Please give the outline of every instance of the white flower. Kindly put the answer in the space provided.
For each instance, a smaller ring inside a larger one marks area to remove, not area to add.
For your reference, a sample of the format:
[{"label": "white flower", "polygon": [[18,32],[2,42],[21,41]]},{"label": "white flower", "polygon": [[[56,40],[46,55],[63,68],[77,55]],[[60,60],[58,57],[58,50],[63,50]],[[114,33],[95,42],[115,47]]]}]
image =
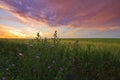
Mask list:
[{"label": "white flower", "polygon": [[22,53],[18,53],[19,56],[23,56],[23,54]]},{"label": "white flower", "polygon": [[9,69],[10,68],[6,68],[7,72]]},{"label": "white flower", "polygon": [[36,54],[36,59],[39,59],[41,57],[37,55]]},{"label": "white flower", "polygon": [[15,67],[15,64],[12,64],[13,67]]}]

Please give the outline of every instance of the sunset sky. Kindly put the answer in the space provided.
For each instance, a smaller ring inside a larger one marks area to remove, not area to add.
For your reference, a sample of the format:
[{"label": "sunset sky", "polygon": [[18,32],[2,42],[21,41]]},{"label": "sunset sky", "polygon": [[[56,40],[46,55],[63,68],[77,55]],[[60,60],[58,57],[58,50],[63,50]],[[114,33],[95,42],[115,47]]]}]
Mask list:
[{"label": "sunset sky", "polygon": [[40,32],[40,34],[43,38],[46,37],[53,37],[53,34],[56,29],[58,32],[58,36],[64,38],[120,38],[120,0],[0,0],[0,38],[33,38],[35,37],[37,32]]}]

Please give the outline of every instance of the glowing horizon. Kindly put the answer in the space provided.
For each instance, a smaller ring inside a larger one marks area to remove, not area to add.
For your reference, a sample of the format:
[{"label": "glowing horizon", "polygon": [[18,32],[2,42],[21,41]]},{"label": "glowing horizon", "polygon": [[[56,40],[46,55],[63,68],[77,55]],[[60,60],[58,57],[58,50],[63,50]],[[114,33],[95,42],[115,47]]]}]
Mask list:
[{"label": "glowing horizon", "polygon": [[94,0],[65,0],[67,1],[61,0],[14,0],[1,0],[0,3],[0,38],[33,38],[35,37],[37,32],[41,32],[40,33],[43,38],[46,37],[50,38],[53,37],[53,34],[56,29],[58,32],[58,36],[62,38],[120,38],[120,4],[119,6],[120,0]]}]

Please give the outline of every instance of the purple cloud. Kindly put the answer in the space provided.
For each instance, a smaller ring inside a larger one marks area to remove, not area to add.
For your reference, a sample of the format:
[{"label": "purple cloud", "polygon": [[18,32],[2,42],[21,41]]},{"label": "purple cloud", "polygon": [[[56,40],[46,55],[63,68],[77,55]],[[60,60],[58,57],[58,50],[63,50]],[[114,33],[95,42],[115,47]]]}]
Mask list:
[{"label": "purple cloud", "polygon": [[38,21],[42,21],[47,23],[52,26],[69,25],[71,25],[75,27],[79,27],[84,24],[87,27],[95,27],[104,25],[109,24],[113,26],[119,26],[120,20],[120,4],[119,6],[120,0],[3,0],[4,3],[12,9],[12,12],[16,13],[26,18],[27,17],[34,19]]}]

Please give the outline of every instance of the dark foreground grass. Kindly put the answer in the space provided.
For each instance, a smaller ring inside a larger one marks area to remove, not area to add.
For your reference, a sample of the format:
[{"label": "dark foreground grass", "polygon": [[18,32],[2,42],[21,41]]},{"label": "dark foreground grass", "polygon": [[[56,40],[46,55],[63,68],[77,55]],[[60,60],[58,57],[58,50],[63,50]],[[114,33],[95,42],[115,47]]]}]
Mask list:
[{"label": "dark foreground grass", "polygon": [[102,39],[98,40],[92,39],[81,39],[78,43],[72,42],[74,41],[70,39],[68,40],[63,40],[59,43],[58,44],[54,44],[50,42],[46,43],[44,43],[28,40],[23,40],[25,41],[19,40],[0,40],[0,76],[1,80],[120,80],[120,43],[119,39]]}]

